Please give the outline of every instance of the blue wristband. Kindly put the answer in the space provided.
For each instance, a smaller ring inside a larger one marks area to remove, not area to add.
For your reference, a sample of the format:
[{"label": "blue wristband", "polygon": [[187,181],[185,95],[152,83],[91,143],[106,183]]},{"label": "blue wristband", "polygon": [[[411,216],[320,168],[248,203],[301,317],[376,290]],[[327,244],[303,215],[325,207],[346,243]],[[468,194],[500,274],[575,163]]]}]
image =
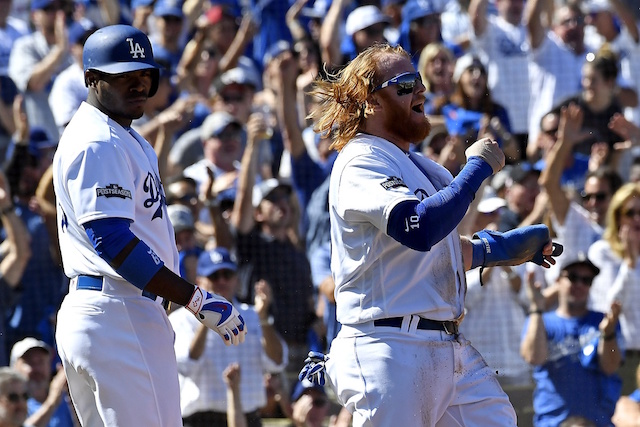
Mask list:
[{"label": "blue wristband", "polygon": [[151,279],[164,265],[163,261],[159,257],[151,248],[142,241],[139,241],[122,263],[115,271],[129,282],[140,289],[144,289]]},{"label": "blue wristband", "polygon": [[484,266],[485,260],[485,249],[483,241],[477,239],[473,239],[475,240],[471,240],[472,248],[472,262],[471,269],[481,266]]}]

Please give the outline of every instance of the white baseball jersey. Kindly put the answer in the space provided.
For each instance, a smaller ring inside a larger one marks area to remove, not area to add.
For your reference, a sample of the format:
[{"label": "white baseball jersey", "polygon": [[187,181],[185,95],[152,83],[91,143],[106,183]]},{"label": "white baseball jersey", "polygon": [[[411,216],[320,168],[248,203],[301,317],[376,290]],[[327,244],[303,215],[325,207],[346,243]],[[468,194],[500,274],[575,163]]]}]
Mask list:
[{"label": "white baseball jersey", "polygon": [[160,181],[156,154],[148,142],[131,129],[128,131],[93,106],[84,102],[65,130],[58,147],[53,163],[54,185],[57,199],[59,240],[65,274],[71,278],[81,275],[105,276],[120,279],[119,275],[97,254],[82,225],[93,220],[105,218],[122,218],[131,220],[130,230],[154,251],[167,267],[178,274],[178,258],[173,228],[167,214],[164,191]]},{"label": "white baseball jersey", "polygon": [[483,53],[488,60],[488,84],[491,89],[491,94],[493,99],[507,109],[513,133],[527,133],[528,129],[529,94],[529,59],[530,47],[527,37],[526,29],[523,24],[515,26],[506,21],[502,17],[489,15],[487,18],[488,22],[484,33],[480,37],[472,38],[473,47]]},{"label": "white baseball jersey", "polygon": [[332,253],[331,267],[336,285],[337,320],[344,324],[355,324],[381,318],[415,315],[435,320],[453,320],[462,313],[466,286],[459,233],[456,228],[427,252],[416,251],[404,246],[387,234],[387,224],[390,212],[398,203],[408,200],[421,200],[432,195],[450,183],[452,176],[444,167],[415,153],[411,154],[428,174],[429,179],[400,148],[384,139],[359,133],[339,154],[332,170],[329,197],[331,223]]},{"label": "white baseball jersey", "polygon": [[[167,214],[164,193],[160,182],[156,155],[152,147],[132,129],[127,130],[94,107],[83,102],[65,130],[54,159],[54,187],[57,199],[58,233],[65,273],[71,278],[71,287],[58,312],[56,338],[73,402],[81,424],[88,427],[144,425],[175,427],[182,425],[177,365],[173,348],[174,332],[158,297],[155,302],[143,295],[141,290],[121,278],[95,251],[82,225],[92,220],[107,218],[123,218],[131,220],[130,230],[152,249],[168,268],[178,273],[178,258],[173,229]],[[80,275],[102,276],[102,290],[85,288],[77,289],[75,277]],[[113,348],[115,352],[104,352],[106,347]]]},{"label": "white baseball jersey", "polygon": [[529,67],[530,91],[529,140],[535,140],[539,133],[541,118],[559,102],[581,91],[581,73],[588,52],[596,52],[597,50],[585,44],[585,53],[578,55],[574,54],[553,31],[548,31],[546,37],[538,48],[532,50],[532,60]]}]

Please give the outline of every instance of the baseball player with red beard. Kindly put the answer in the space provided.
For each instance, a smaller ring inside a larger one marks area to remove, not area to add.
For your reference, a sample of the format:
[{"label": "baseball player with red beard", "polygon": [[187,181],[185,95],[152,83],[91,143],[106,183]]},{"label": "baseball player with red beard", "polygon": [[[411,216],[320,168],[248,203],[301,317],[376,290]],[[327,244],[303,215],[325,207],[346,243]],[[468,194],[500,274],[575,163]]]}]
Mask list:
[{"label": "baseball player with red beard", "polygon": [[312,92],[321,102],[312,115],[316,122],[316,132],[334,135],[333,148],[340,151],[332,171],[329,198],[332,244],[332,272],[336,285],[337,320],[343,325],[327,357],[313,353],[301,375],[322,383],[323,365],[341,403],[353,414],[353,426],[516,426],[516,416],[508,398],[481,356],[457,330],[462,319],[466,286],[464,271],[479,266],[512,265],[531,260],[546,267],[555,262],[552,243],[546,226],[525,227],[504,234],[483,230],[470,239],[458,235],[456,228],[483,181],[504,166],[504,155],[495,141],[484,138],[472,144],[466,151],[467,163],[455,178],[443,167],[410,151],[410,144],[420,142],[429,134],[430,126],[423,109],[425,88],[408,55],[402,48],[380,45],[367,49],[329,81],[320,81]]},{"label": "baseball player with red beard", "polygon": [[174,232],[167,213],[164,191],[159,176],[158,161],[152,146],[130,127],[132,120],[142,116],[146,101],[158,89],[159,71],[147,36],[136,28],[125,25],[103,27],[91,35],[84,46],[83,63],[89,95],[65,129],[55,156],[53,168],[58,218],[58,232],[65,273],[71,278],[70,289],[59,310],[56,337],[71,396],[81,424],[86,427],[110,426],[182,426],[177,366],[173,345],[174,334],[163,306],[165,301],[173,301],[188,308],[199,321],[219,334],[227,345],[241,343],[246,333],[244,321],[235,308],[224,298],[207,292],[180,278]]}]

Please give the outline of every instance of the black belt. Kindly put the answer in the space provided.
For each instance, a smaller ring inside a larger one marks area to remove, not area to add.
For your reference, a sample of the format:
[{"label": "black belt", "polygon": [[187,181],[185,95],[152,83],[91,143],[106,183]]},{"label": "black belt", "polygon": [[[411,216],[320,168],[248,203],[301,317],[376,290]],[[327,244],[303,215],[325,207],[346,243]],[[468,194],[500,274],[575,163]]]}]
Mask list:
[{"label": "black belt", "polygon": [[[457,335],[459,334],[457,322],[451,321],[437,321],[424,318],[420,318],[417,329],[422,330],[431,330],[442,331],[450,335]],[[395,317],[391,318],[377,319],[373,321],[375,326],[390,327],[400,328],[403,321],[403,317]]]},{"label": "black belt", "polygon": [[[102,291],[103,287],[103,277],[99,276],[81,275],[77,277],[76,289],[81,290],[89,290]],[[155,301],[157,296],[150,292],[143,290],[141,295]]]}]

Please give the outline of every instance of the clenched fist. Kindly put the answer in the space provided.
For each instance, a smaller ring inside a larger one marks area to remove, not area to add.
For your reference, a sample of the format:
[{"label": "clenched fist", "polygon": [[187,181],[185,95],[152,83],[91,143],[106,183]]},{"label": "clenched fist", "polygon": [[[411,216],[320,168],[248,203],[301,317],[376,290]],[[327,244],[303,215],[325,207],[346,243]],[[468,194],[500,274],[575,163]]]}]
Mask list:
[{"label": "clenched fist", "polygon": [[479,157],[491,166],[494,174],[502,169],[505,164],[505,156],[503,152],[496,141],[494,141],[488,138],[483,138],[473,143],[465,152],[467,160],[472,157]]}]

